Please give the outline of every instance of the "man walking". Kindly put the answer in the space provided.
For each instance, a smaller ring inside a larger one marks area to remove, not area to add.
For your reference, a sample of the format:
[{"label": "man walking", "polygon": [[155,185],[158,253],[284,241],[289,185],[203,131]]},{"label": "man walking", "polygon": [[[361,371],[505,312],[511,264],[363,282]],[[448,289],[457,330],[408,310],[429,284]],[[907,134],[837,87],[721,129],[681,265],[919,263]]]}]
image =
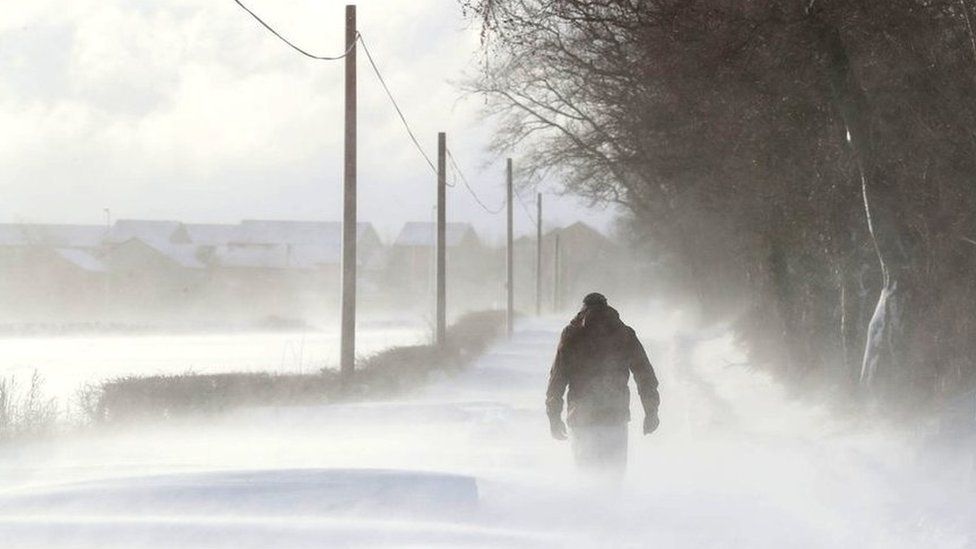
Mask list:
[{"label": "man walking", "polygon": [[645,413],[643,431],[645,435],[654,432],[659,424],[658,413],[659,399],[657,379],[646,354],[634,330],[623,323],[616,310],[609,306],[605,297],[598,293],[591,293],[584,298],[582,309],[563,331],[550,374],[546,403],[552,436],[558,440],[567,439],[567,428],[562,419],[563,397],[567,396],[567,420],[572,432],[572,446],[577,465],[582,469],[621,477],[626,470],[630,391],[627,383],[632,372]]}]

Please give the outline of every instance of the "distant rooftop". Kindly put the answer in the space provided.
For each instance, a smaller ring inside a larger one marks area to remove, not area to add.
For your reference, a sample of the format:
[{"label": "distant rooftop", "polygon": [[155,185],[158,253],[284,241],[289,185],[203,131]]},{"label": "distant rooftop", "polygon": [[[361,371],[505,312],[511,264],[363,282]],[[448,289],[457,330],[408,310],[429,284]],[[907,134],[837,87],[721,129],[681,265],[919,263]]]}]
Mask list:
[{"label": "distant rooftop", "polygon": [[202,262],[198,256],[199,246],[192,244],[188,244],[161,242],[149,240],[144,240],[140,238],[140,241],[181,266],[190,269],[202,269],[207,266]]},{"label": "distant rooftop", "polygon": [[240,231],[240,225],[218,224],[184,224],[186,232],[191,242],[198,245],[209,246],[215,246],[231,242],[238,238]]},{"label": "distant rooftop", "polygon": [[163,243],[190,243],[189,237],[182,223],[178,221],[168,220],[148,220],[120,219],[114,223],[105,241],[111,244],[119,244],[131,239],[137,238],[146,242]]},{"label": "distant rooftop", "polygon": [[85,271],[97,273],[102,273],[108,271],[102,261],[87,251],[75,248],[59,248],[55,250],[58,255],[70,263]]},{"label": "distant rooftop", "polygon": [[[396,240],[394,245],[409,247],[434,247],[436,237],[436,225],[431,222],[408,222],[404,226]],[[468,223],[453,222],[446,224],[445,231],[446,246],[455,247],[459,245],[467,238],[474,238],[477,242],[478,238],[472,226]]]},{"label": "distant rooftop", "polygon": [[[342,233],[342,223],[332,221],[297,221],[275,220],[243,220],[240,225],[237,233],[231,242],[249,244],[311,244],[340,246]],[[375,231],[370,223],[357,223],[357,239],[361,240],[368,234],[375,235]]]},{"label": "distant rooftop", "polygon": [[[216,265],[224,267],[237,268],[295,269],[313,269],[324,266],[339,265],[341,260],[341,248],[338,242],[327,242],[312,244],[272,244],[260,247],[256,246],[224,245],[216,247],[213,259]],[[361,253],[358,264],[363,264],[363,258]]]},{"label": "distant rooftop", "polygon": [[303,268],[311,268],[304,265],[299,265],[297,261],[293,261],[286,246],[279,246],[267,248],[228,246],[218,246],[214,252],[213,260],[216,265],[227,268],[276,269]]}]

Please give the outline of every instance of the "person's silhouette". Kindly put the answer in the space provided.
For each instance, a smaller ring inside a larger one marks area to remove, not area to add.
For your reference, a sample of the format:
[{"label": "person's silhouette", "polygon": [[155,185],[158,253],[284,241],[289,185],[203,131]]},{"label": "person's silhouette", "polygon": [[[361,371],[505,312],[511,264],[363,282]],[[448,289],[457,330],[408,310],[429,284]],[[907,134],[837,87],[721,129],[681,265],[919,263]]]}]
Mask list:
[{"label": "person's silhouette", "polygon": [[616,310],[609,306],[605,297],[597,292],[584,297],[583,307],[562,333],[554,362],[550,373],[546,402],[552,437],[564,441],[569,433],[562,417],[564,393],[567,401],[567,421],[571,430],[572,446],[577,465],[582,468],[620,476],[626,471],[630,393],[628,383],[631,372],[634,377],[645,413],[643,430],[645,435],[654,432],[659,425],[658,412],[659,403],[658,382],[651,364],[634,330],[622,322]]}]

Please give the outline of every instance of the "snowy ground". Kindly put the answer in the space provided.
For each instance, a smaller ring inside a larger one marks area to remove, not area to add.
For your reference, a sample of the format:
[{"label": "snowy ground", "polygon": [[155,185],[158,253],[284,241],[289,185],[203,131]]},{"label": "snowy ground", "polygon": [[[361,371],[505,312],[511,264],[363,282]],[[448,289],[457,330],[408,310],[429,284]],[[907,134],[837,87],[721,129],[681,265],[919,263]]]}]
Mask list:
[{"label": "snowy ground", "polygon": [[[35,370],[43,377],[45,395],[66,402],[72,400],[80,386],[126,375],[176,374],[185,372],[210,373],[253,371],[310,372],[335,363],[338,355],[339,338],[335,331],[309,331],[301,332],[188,334],[43,336],[27,337],[0,337],[0,378],[13,378],[24,385]],[[360,329],[356,350],[361,357],[392,346],[425,343],[429,338],[427,329],[417,325],[401,325]]]},{"label": "snowy ground", "polygon": [[567,444],[550,440],[542,406],[545,380],[560,325],[554,320],[523,324],[512,341],[500,343],[461,376],[438,381],[414,397],[398,401],[326,407],[251,409],[207,422],[137,428],[0,450],[0,539],[5,547],[322,547],[327,546],[692,547],[976,547],[971,455],[960,451],[920,452],[913,436],[863,428],[791,398],[769,378],[747,367],[729,338],[682,334],[666,319],[638,326],[660,377],[663,401],[660,432],[643,438],[632,423],[631,469],[620,492],[589,484],[575,476]]}]

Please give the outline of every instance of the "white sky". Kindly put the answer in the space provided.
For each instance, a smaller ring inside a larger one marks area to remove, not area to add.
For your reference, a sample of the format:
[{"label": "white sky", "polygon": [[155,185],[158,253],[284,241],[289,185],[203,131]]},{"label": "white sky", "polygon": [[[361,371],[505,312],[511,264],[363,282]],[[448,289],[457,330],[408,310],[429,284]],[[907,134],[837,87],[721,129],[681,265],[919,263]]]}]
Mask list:
[{"label": "white sky", "polygon": [[[342,62],[313,61],[297,54],[264,30],[231,0],[0,0],[4,12],[0,27],[0,221],[103,223],[107,207],[115,218],[166,218],[197,222],[235,222],[241,218],[338,219],[342,149]],[[484,200],[493,207],[503,200],[503,165],[489,162],[485,149],[492,128],[477,117],[483,98],[462,96],[453,83],[477,68],[478,30],[466,27],[456,0],[375,0],[358,2],[358,27],[426,151],[434,158],[437,130],[448,132],[448,144]],[[434,197],[434,176],[411,144],[361,52],[359,67],[359,173],[360,219],[373,222],[387,239],[407,220],[431,220]],[[244,3],[304,49],[327,56],[343,51],[344,2],[329,0],[249,0]],[[449,189],[448,220],[468,220],[492,238],[501,234],[504,217],[486,215],[460,187]],[[611,219],[610,212],[586,210],[576,199],[547,197],[547,226],[564,225],[581,219],[606,230]],[[531,223],[519,207],[516,212],[517,234],[531,231]],[[532,207],[530,189],[522,193]]]}]

